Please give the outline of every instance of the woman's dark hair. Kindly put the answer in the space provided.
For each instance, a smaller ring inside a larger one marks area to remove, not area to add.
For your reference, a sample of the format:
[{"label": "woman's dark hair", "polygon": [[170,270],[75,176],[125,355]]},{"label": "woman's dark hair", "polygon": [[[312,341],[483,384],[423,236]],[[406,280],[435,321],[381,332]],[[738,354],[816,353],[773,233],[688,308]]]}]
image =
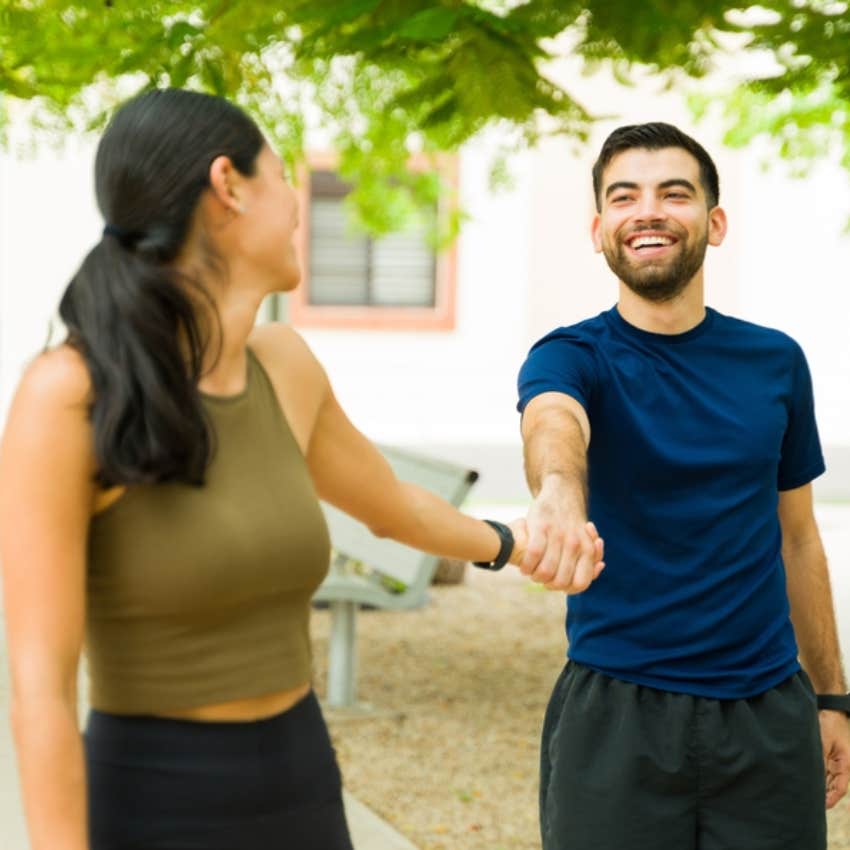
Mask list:
[{"label": "woman's dark hair", "polygon": [[97,467],[96,480],[102,487],[171,481],[201,484],[212,453],[212,438],[197,386],[209,341],[209,315],[218,320],[207,295],[207,321],[195,305],[205,300],[201,284],[177,273],[173,266],[186,237],[202,192],[208,185],[209,166],[217,156],[226,155],[241,174],[252,175],[264,140],[255,123],[236,106],[219,97],[176,89],[158,89],[141,94],[119,107],[99,143],[95,164],[95,186],[98,205],[106,223],[102,240],[92,248],[61,297],[59,313],[68,331],[68,340],[86,359],[93,386],[91,411]]},{"label": "woman's dark hair", "polygon": [[594,196],[598,212],[601,208],[602,175],[605,169],[614,157],[621,152],[631,149],[657,150],[670,147],[681,148],[689,153],[697,160],[700,170],[700,181],[706,196],[709,210],[719,204],[719,179],[716,167],[708,152],[695,140],[671,124],[660,122],[652,122],[643,124],[623,126],[613,131],[604,142],[599,155],[592,169]]}]

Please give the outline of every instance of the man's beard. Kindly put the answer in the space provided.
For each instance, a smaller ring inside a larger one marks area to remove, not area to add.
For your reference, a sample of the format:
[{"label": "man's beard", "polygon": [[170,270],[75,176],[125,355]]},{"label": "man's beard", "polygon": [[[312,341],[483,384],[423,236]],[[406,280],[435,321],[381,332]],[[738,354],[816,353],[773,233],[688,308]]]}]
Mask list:
[{"label": "man's beard", "polygon": [[684,248],[675,259],[658,263],[650,262],[640,265],[634,265],[627,256],[625,246],[621,240],[612,246],[603,243],[603,253],[610,268],[618,278],[635,294],[647,300],[660,303],[671,300],[680,294],[703,265],[708,243],[707,235],[698,238],[689,248],[686,241],[680,239],[678,244],[684,244]]}]

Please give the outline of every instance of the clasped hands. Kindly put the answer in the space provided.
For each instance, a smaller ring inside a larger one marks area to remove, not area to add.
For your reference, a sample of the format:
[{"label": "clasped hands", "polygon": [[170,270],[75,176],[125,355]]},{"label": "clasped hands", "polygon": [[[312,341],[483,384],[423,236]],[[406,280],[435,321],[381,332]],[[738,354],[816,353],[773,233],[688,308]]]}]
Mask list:
[{"label": "clasped hands", "polygon": [[576,594],[586,590],[604,569],[604,542],[593,523],[582,517],[576,517],[553,509],[538,499],[532,505],[526,518],[509,523],[517,543],[509,561],[518,566],[521,572],[548,589],[562,591],[568,594]]}]

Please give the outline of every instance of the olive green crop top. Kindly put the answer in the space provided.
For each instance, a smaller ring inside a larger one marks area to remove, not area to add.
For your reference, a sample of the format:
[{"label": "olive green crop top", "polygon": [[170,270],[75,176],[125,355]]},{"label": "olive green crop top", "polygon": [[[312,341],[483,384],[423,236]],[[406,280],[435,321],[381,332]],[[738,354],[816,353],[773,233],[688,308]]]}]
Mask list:
[{"label": "olive green crop top", "polygon": [[88,544],[86,652],[91,683],[90,701],[93,708],[116,713],[158,713],[261,695],[293,687],[311,680],[309,616],[311,597],[328,570],[330,546],[328,531],[304,458],[285,419],[269,379],[255,355],[249,350],[246,390],[234,397],[202,396],[215,432],[215,451],[203,488],[173,483],[130,487],[117,501],[91,519]]}]

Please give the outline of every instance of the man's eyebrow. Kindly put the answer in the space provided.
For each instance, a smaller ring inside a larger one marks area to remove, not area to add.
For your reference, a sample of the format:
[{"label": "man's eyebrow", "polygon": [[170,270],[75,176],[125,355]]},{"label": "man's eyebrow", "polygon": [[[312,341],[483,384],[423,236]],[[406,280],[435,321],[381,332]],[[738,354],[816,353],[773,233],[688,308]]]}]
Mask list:
[{"label": "man's eyebrow", "polygon": [[606,188],[605,194],[606,200],[613,193],[618,190],[622,189],[635,190],[639,188],[637,183],[625,181],[618,181],[611,184]]},{"label": "man's eyebrow", "polygon": [[[658,184],[658,188],[662,190],[676,186],[683,187],[696,194],[696,187],[688,180],[684,178],[671,178]],[[640,188],[638,184],[630,181],[616,181],[607,187],[605,193],[606,200],[612,194],[618,190],[636,190]]]},{"label": "man's eyebrow", "polygon": [[662,189],[670,188],[676,186],[684,187],[696,195],[696,187],[689,180],[682,178],[673,178],[659,183],[659,188]]}]

